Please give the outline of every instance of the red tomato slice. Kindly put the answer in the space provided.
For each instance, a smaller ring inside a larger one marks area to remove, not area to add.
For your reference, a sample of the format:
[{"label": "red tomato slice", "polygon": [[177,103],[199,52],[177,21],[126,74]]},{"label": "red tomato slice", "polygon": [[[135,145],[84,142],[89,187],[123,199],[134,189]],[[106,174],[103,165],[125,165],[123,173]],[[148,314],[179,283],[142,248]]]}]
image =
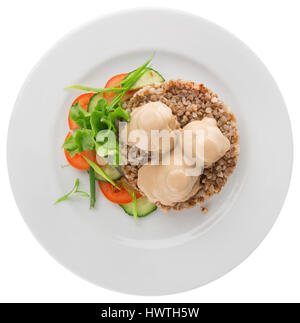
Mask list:
[{"label": "red tomato slice", "polygon": [[[122,73],[124,74],[119,74],[114,76],[110,79],[108,81],[105,86],[105,88],[109,88],[114,87],[118,88],[122,87],[120,85],[116,86],[114,85],[122,81],[128,74],[129,73]],[[108,103],[112,102],[113,99],[116,94],[115,92],[106,92],[108,93],[104,93],[103,96],[107,101]],[[137,90],[129,90],[122,98],[122,100],[126,100],[130,98],[136,91]]]},{"label": "red tomato slice", "polygon": [[[88,105],[90,98],[96,93],[85,93],[76,98],[72,104],[72,107],[75,103],[79,102],[84,110],[87,111],[88,107]],[[70,110],[69,112],[68,121],[70,130],[73,130],[79,127],[75,122],[71,120],[70,115]]]},{"label": "red tomato slice", "polygon": [[[96,163],[96,155],[95,151],[85,151],[79,154],[77,154],[73,157],[71,157],[70,153],[64,149],[65,155],[66,158],[70,165],[75,168],[81,170],[89,170],[90,168],[89,164],[86,161],[82,156],[84,156],[90,160]],[[72,134],[69,132],[66,137],[65,140]]]},{"label": "red tomato slice", "polygon": [[[104,196],[110,201],[114,203],[121,204],[127,204],[133,201],[131,196],[123,186],[120,186],[120,190],[116,189],[111,183],[103,182],[98,181],[99,185],[99,186]],[[139,192],[135,191],[136,197],[138,198],[142,196]],[[121,180],[119,182],[123,180],[121,178]]]}]

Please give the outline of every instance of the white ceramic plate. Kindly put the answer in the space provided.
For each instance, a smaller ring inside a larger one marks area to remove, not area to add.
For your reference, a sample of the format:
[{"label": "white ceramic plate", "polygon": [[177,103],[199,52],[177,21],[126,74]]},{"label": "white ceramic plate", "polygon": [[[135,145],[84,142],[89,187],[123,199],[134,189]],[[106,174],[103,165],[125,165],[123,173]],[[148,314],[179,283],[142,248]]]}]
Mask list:
[{"label": "white ceramic plate", "polygon": [[[237,266],[259,245],[274,223],[279,213],[288,189],[292,164],[292,137],[288,115],[281,95],[272,77],[256,56],[239,40],[221,28],[196,16],[177,11],[150,9],[123,12],[100,18],[76,30],[57,43],[42,59],[27,79],[18,97],[10,123],[7,149],[9,174],[16,201],[27,224],[35,236],[51,255],[73,272],[86,279],[107,288],[128,293],[147,295],[157,295],[174,293],[198,287],[218,278]],[[88,189],[88,176],[71,168],[60,168],[66,163],[61,146],[68,130],[67,117],[70,104],[80,91],[62,89],[70,84],[82,84],[101,87],[109,77],[115,74],[132,70],[150,57],[154,50],[156,54],[153,64],[166,79],[181,78],[206,84],[228,104],[237,117],[240,134],[241,152],[237,168],[224,189],[207,203],[210,212],[203,216],[199,207],[178,213],[172,212],[165,214],[159,211],[134,223],[133,218],[128,216],[116,205],[111,204],[99,193],[96,210],[90,210],[87,199],[73,199],[54,206],[53,202],[71,188],[76,177],[80,177],[83,189]],[[125,36],[121,35],[126,28]]]}]

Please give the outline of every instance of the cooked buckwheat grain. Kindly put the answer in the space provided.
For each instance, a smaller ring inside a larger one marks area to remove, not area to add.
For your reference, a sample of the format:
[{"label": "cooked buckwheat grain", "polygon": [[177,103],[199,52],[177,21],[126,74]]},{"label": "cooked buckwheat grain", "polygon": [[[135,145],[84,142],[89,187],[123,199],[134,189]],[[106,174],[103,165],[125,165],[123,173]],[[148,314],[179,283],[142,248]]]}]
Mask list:
[{"label": "cooked buckwheat grain", "polygon": [[[215,118],[218,126],[222,133],[229,139],[231,146],[224,156],[216,162],[209,168],[205,168],[200,178],[200,187],[197,193],[186,201],[177,203],[172,206],[167,206],[160,203],[155,203],[165,211],[172,209],[179,210],[189,208],[202,203],[213,195],[219,193],[236,166],[239,153],[239,135],[237,130],[235,117],[226,104],[219,100],[217,95],[203,85],[192,82],[178,79],[142,88],[129,101],[124,102],[123,107],[130,112],[135,108],[137,108],[149,102],[160,101],[169,106],[176,117],[181,127],[194,120],[200,120],[206,117]],[[137,188],[137,179],[138,169],[143,165],[140,163],[137,165],[128,164],[122,167],[124,173],[131,185]]]}]

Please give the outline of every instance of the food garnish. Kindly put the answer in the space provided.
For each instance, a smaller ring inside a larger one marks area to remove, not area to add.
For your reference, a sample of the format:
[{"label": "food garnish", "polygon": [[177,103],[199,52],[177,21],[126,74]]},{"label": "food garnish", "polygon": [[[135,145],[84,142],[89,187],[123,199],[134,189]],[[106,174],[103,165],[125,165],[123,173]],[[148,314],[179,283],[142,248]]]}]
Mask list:
[{"label": "food garnish", "polygon": [[84,197],[89,197],[89,194],[85,192],[78,189],[79,187],[79,182],[80,184],[78,177],[75,181],[74,187],[73,187],[71,191],[57,200],[54,204],[56,204],[68,199],[71,199],[69,198],[77,196]]}]

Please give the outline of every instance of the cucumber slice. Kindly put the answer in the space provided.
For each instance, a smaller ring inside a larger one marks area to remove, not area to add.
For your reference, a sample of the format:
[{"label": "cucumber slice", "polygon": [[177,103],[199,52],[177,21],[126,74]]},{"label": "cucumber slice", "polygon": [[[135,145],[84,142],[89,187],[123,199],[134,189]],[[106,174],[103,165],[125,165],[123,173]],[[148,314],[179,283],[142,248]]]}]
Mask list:
[{"label": "cucumber slice", "polygon": [[89,101],[88,106],[88,112],[90,112],[90,113],[94,111],[95,107],[100,99],[103,98],[102,94],[100,93],[95,93],[97,94],[93,95]]},{"label": "cucumber slice", "polygon": [[[143,196],[137,199],[137,216],[139,217],[143,217],[148,215],[157,209],[157,206],[148,200],[147,197]],[[131,202],[132,203],[124,204],[120,205],[121,207],[128,215],[133,216],[133,203]]]},{"label": "cucumber slice", "polygon": [[[158,73],[158,72],[151,68],[147,68],[147,70],[141,77],[133,86],[131,89],[134,90],[139,89],[146,86],[151,85],[158,82],[159,83],[161,83],[165,81],[161,74]],[[130,76],[134,71],[128,74],[126,78]]]},{"label": "cucumber slice", "polygon": [[[110,165],[106,165],[102,167],[102,169],[111,179],[115,181],[120,179],[123,175],[121,173],[117,168]],[[108,182],[103,177],[95,172],[95,179],[102,182]]]}]

